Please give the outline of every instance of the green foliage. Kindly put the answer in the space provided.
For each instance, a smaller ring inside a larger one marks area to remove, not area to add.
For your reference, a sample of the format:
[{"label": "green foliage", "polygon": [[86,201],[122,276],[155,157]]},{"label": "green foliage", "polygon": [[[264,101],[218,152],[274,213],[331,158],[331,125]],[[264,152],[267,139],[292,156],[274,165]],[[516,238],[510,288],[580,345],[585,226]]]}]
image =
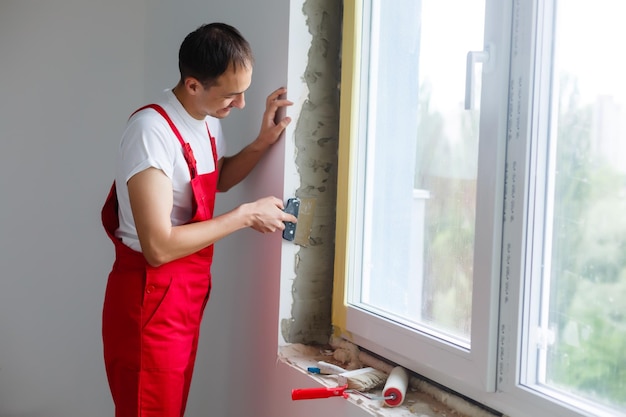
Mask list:
[{"label": "green foliage", "polygon": [[610,283],[592,282],[588,280],[581,280],[576,293],[569,306],[567,330],[561,333],[562,337],[551,353],[552,372],[550,382],[566,390],[571,391],[585,397],[607,401],[618,406],[626,405],[626,338],[626,305],[623,301],[626,296],[626,268],[624,268],[617,281]]},{"label": "green foliage", "polygon": [[[560,87],[554,196],[553,228],[552,243],[550,282],[550,321],[556,333],[555,343],[548,348],[547,382],[552,386],[577,395],[622,407],[626,406],[626,270],[626,176],[610,168],[592,146],[593,107],[580,101],[576,80],[563,77]],[[418,137],[416,188],[428,189],[432,193],[427,207],[424,292],[424,316],[453,333],[468,334],[471,326],[470,318],[472,289],[476,182],[472,176],[475,172],[477,125],[475,115],[466,113],[461,119],[459,140],[451,140],[446,134],[443,116],[429,108],[430,91],[426,83],[420,90],[420,119]]]},{"label": "green foliage", "polygon": [[626,180],[623,175],[610,168],[591,148],[592,107],[579,104],[575,81],[565,78],[562,82],[559,121],[553,246],[550,313],[557,337],[555,344],[549,348],[548,382],[566,391],[619,406],[626,406],[626,302],[626,237],[626,198]]},{"label": "green foliage", "polygon": [[457,131],[446,131],[442,114],[430,108],[431,95],[430,86],[427,81],[420,88],[417,161],[415,187],[429,190],[430,194],[426,212],[424,293],[426,297],[423,308],[423,317],[436,323],[438,327],[462,338],[469,336],[471,328],[472,291],[476,184],[476,170],[478,146],[478,113],[459,110],[460,125]]}]

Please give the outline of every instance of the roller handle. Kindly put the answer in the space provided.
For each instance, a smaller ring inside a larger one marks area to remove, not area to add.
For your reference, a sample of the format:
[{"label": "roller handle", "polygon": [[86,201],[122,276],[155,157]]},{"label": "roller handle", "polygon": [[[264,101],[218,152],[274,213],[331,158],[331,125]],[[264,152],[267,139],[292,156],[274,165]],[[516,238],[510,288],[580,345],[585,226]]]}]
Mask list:
[{"label": "roller handle", "polygon": [[345,396],[344,392],[348,386],[346,385],[339,387],[328,387],[312,388],[292,389],[292,400],[318,399],[323,398],[335,397],[340,396]]}]

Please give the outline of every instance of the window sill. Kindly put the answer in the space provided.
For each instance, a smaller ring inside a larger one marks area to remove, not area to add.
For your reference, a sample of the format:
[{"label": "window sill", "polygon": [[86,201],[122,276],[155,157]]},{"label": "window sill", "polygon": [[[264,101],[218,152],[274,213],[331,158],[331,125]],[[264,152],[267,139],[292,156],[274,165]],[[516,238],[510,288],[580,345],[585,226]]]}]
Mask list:
[{"label": "window sill", "polygon": [[[403,404],[397,407],[389,407],[379,400],[371,400],[357,394],[350,394],[346,400],[359,407],[369,414],[382,417],[452,417],[494,417],[495,415],[431,384],[412,375]],[[309,376],[313,382],[312,387],[322,386],[331,387],[337,386],[336,377],[316,374],[306,371],[310,367],[316,367],[319,361],[334,362],[332,358],[333,352],[332,348],[328,346],[312,346],[300,344],[292,344],[279,347],[279,360],[298,371]],[[373,395],[381,395],[382,389],[367,391]],[[328,401],[327,399],[305,400],[308,401]],[[293,387],[297,388],[310,388],[308,387]],[[366,366],[373,366],[371,363]],[[371,358],[375,361],[379,359]]]}]

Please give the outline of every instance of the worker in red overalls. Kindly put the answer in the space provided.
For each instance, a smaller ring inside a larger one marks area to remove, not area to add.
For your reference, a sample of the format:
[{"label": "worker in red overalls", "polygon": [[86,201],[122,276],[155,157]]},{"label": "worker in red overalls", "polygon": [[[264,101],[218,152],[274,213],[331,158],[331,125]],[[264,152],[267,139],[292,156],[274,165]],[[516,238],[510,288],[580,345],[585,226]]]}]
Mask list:
[{"label": "worker in red overalls", "polygon": [[161,99],[134,112],[129,119],[120,144],[115,180],[102,211],[103,224],[115,247],[115,261],[108,279],[103,310],[103,341],[105,366],[117,417],[183,417],[196,354],[201,317],[210,293],[213,244],[218,240],[247,226],[264,233],[284,229],[284,222],[296,222],[295,217],[284,212],[282,200],[270,196],[238,207],[227,213],[213,217],[213,210],[216,191],[226,191],[245,178],[290,122],[288,117],[275,121],[277,109],[293,104],[279,97],[287,92],[281,87],[268,96],[259,136],[234,156],[223,157],[225,147],[220,120],[228,115],[233,107],[241,109],[245,106],[244,94],[251,82],[253,59],[249,44],[235,28],[220,22],[201,26],[185,38],[179,50],[180,81],[173,89],[165,91]]}]

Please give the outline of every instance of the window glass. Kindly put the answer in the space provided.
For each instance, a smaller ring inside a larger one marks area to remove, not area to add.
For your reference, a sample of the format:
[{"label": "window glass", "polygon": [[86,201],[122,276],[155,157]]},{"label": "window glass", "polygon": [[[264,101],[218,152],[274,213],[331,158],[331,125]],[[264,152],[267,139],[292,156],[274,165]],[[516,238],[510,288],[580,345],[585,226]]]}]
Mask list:
[{"label": "window glass", "polygon": [[[357,275],[355,296],[352,301],[369,310],[461,345],[469,346],[471,319],[478,147],[479,109],[464,110],[467,51],[482,50],[484,27],[485,0],[410,1],[404,0],[391,7],[382,7],[379,1],[373,1],[369,20],[365,25],[367,54],[363,62],[365,101],[360,108],[367,110],[360,115],[361,151],[365,163],[361,168],[362,231],[361,273]],[[476,65],[474,79],[479,94],[480,65]]]},{"label": "window glass", "polygon": [[533,305],[541,305],[539,356],[536,372],[538,384],[591,401],[626,409],[626,255],[626,60],[622,51],[626,33],[623,17],[626,7],[622,0],[568,0],[558,2],[556,6],[554,64],[552,77],[550,142],[554,141],[549,159],[544,258],[544,275],[541,300]]}]

